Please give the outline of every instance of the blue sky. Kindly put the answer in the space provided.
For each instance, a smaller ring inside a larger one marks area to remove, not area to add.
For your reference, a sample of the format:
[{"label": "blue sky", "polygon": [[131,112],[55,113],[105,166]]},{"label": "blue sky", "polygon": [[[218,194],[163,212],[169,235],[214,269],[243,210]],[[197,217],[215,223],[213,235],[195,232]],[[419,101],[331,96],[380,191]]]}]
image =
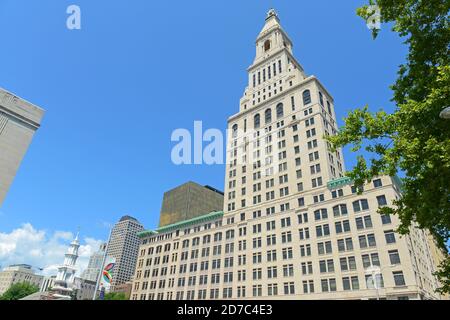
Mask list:
[{"label": "blue sky", "polygon": [[[278,11],[282,25],[293,41],[295,55],[307,73],[316,75],[334,96],[339,125],[347,112],[353,108],[369,104],[373,111],[381,107],[392,111],[390,84],[395,81],[398,65],[403,62],[407,51],[400,38],[385,25],[378,39],[374,41],[364,22],[354,11],[367,1],[316,1],[216,0],[170,1],[42,0],[38,1],[0,0],[0,28],[2,35],[2,49],[0,53],[0,86],[44,108],[46,114],[3,205],[0,209],[0,233],[6,234],[26,223],[46,232],[73,231],[80,225],[83,235],[97,239],[107,238],[105,223],[113,223],[126,213],[135,216],[149,229],[157,225],[163,192],[188,180],[211,185],[223,191],[225,167],[217,165],[174,166],[170,159],[172,131],[177,128],[192,129],[194,120],[202,120],[204,128],[226,129],[226,118],[238,111],[239,101],[247,82],[246,68],[252,63],[255,51],[254,42],[263,25],[266,12],[272,6]],[[82,14],[82,29],[73,31],[66,29],[66,8],[71,4],[80,5]],[[345,156],[347,169],[353,166],[356,156],[346,149]]]}]

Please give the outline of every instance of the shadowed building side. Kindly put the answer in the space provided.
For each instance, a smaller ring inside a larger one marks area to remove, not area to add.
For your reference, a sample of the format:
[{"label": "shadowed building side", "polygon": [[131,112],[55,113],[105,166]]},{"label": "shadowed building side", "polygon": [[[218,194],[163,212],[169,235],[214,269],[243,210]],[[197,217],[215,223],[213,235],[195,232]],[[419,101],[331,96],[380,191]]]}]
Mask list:
[{"label": "shadowed building side", "polygon": [[188,182],[167,192],[164,195],[160,216],[159,228],[161,227],[200,216],[211,212],[223,210],[224,196],[222,192],[209,186],[202,186],[194,182]]}]

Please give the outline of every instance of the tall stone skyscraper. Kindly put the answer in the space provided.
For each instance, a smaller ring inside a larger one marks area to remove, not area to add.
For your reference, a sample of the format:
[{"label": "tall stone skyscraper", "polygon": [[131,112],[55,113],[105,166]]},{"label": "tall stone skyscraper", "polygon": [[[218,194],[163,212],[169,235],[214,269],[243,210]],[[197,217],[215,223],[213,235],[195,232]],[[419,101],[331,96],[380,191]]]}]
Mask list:
[{"label": "tall stone skyscraper", "polygon": [[307,75],[293,54],[293,43],[282,28],[275,10],[270,10],[266,18],[265,24],[256,41],[256,56],[252,65],[247,69],[249,82],[240,101],[240,111],[228,118],[227,164],[226,168],[224,212],[212,213],[150,231],[140,233],[141,243],[131,299],[378,299],[441,299],[435,290],[439,284],[433,274],[437,267],[437,259],[430,258],[435,246],[426,232],[414,227],[408,236],[401,236],[395,232],[399,222],[397,216],[383,216],[376,212],[379,207],[389,205],[401,196],[401,184],[397,178],[382,176],[365,185],[362,193],[357,192],[351,180],[345,177],[342,150],[332,151],[324,136],[337,134],[337,128],[333,97],[315,76]]},{"label": "tall stone skyscraper", "polygon": [[4,199],[30,143],[35,132],[39,127],[44,111],[38,107],[0,88],[0,207]]},{"label": "tall stone skyscraper", "polygon": [[129,216],[123,216],[113,227],[110,240],[107,249],[107,256],[115,258],[115,262],[116,264],[113,270],[112,279],[111,290],[114,290],[115,286],[125,283],[131,280],[134,273],[140,241],[137,235],[137,233],[143,230],[142,224],[134,218]]}]

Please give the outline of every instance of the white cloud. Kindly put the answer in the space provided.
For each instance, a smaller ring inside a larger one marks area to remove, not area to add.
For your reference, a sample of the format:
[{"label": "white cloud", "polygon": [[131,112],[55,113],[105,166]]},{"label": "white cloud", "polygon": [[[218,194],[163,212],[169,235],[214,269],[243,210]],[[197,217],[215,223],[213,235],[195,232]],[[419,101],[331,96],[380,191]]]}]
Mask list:
[{"label": "white cloud", "polygon": [[[49,275],[54,275],[57,271],[57,266],[63,263],[65,253],[70,242],[74,237],[73,233],[65,231],[56,231],[51,234],[43,230],[37,230],[29,223],[27,223],[9,233],[0,233],[0,266],[5,267],[11,264],[25,263],[37,267],[44,268],[42,274]],[[102,241],[88,237],[82,238],[79,252],[79,256],[76,267],[78,276],[87,266],[90,256],[97,251]]]}]

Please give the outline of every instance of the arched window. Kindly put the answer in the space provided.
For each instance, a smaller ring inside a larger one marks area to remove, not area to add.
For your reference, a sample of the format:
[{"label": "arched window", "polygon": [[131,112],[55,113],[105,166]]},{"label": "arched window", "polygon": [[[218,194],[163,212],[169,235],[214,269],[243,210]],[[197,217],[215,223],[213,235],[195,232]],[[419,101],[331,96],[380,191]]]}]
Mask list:
[{"label": "arched window", "polygon": [[345,204],[340,204],[333,207],[333,211],[334,217],[338,217],[343,215],[347,215],[348,214],[347,205]]},{"label": "arched window", "polygon": [[268,41],[265,41],[264,46],[264,51],[266,51],[270,50],[271,46],[271,44],[270,40],[266,40]]},{"label": "arched window", "polygon": [[328,100],[327,102],[327,106],[329,114],[332,115],[331,106],[330,102]]},{"label": "arched window", "polygon": [[370,209],[369,208],[369,207],[367,199],[362,199],[353,202],[353,208],[355,213],[358,212],[362,211]]},{"label": "arched window", "polygon": [[310,103],[311,103],[311,97],[310,90],[305,90],[303,93],[303,104],[306,105]]},{"label": "arched window", "polygon": [[267,124],[271,122],[272,120],[272,114],[271,109],[267,109],[265,112],[265,124]]},{"label": "arched window", "polygon": [[279,119],[283,117],[284,115],[283,104],[281,103],[277,105],[276,109],[277,119]]},{"label": "arched window", "polygon": [[238,125],[236,124],[235,123],[232,127],[232,137],[235,138],[237,137],[238,129]]},{"label": "arched window", "polygon": [[260,115],[258,114],[257,113],[254,117],[254,128],[256,129],[260,127]]},{"label": "arched window", "polygon": [[319,91],[319,97],[320,103],[323,107],[324,106],[323,97],[322,93]]}]

